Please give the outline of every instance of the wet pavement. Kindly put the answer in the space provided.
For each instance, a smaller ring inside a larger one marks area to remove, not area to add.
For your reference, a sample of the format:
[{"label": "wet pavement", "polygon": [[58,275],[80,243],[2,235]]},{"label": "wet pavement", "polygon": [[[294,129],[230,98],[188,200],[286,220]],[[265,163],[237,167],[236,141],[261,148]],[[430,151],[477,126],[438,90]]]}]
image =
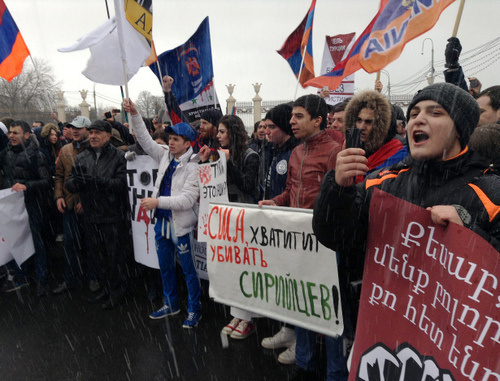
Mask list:
[{"label": "wet pavement", "polygon": [[[161,298],[152,302],[147,299],[144,276],[136,275],[129,283],[129,290],[124,303],[112,310],[103,310],[100,304],[90,304],[86,301],[90,293],[87,287],[58,295],[36,296],[35,286],[27,287],[14,292],[0,294],[0,380],[224,380],[288,380],[293,367],[277,363],[277,357],[284,348],[275,351],[262,348],[260,343],[263,338],[274,334],[280,329],[279,324],[267,318],[257,319],[257,332],[244,340],[227,339],[228,346],[224,347],[220,331],[230,320],[229,308],[213,302],[208,296],[208,283],[203,280],[203,317],[198,326],[191,330],[181,328],[186,315],[185,302],[181,307],[181,313],[172,317],[154,321],[147,316],[161,305]],[[62,256],[52,252],[49,265],[53,275],[50,281],[51,288],[56,286],[61,277]],[[186,300],[186,291],[184,287],[179,287],[180,300]]]}]

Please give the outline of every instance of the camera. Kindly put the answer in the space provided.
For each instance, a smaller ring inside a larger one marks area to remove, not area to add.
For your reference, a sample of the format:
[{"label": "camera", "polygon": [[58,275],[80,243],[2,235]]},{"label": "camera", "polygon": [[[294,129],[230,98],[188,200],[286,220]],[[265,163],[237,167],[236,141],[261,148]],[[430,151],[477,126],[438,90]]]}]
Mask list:
[{"label": "camera", "polygon": [[104,113],[104,117],[107,119],[113,118],[112,117],[111,111],[108,111]]}]

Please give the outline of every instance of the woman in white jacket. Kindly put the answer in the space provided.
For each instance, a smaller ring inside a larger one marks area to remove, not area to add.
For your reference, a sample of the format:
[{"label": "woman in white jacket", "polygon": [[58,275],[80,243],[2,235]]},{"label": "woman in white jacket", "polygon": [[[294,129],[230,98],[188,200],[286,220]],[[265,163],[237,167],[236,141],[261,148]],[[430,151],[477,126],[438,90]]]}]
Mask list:
[{"label": "woman in white jacket", "polygon": [[157,319],[176,314],[180,312],[176,283],[176,262],[175,258],[176,250],[186,279],[188,293],[188,315],[183,324],[183,328],[192,328],[196,326],[201,318],[201,290],[199,281],[193,261],[190,241],[192,232],[196,226],[197,220],[199,189],[196,174],[198,160],[193,155],[191,142],[195,137],[195,132],[187,123],[181,123],[167,128],[166,132],[170,134],[168,147],[154,142],[147,130],[141,117],[132,101],[124,101],[125,110],[132,114],[132,123],[136,138],[146,153],[159,163],[159,169],[152,197],[141,199],[141,207],[148,211],[154,209],[156,218],[155,231],[156,245],[163,285],[164,305],[158,310],[149,315],[151,319]]}]

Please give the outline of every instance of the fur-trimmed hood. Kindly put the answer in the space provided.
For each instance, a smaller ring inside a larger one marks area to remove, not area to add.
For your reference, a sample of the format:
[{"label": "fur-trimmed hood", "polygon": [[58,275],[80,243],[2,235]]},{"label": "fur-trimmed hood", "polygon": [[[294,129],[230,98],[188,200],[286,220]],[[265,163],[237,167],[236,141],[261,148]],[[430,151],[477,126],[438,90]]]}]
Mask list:
[{"label": "fur-trimmed hood", "polygon": [[53,123],[49,123],[45,125],[44,125],[43,129],[42,127],[41,135],[43,138],[47,138],[50,134],[50,131],[53,130],[55,131],[57,135],[59,135],[59,131],[58,127],[54,124]]},{"label": "fur-trimmed hood", "polygon": [[356,128],[356,120],[361,109],[365,108],[369,108],[374,110],[373,130],[370,136],[370,140],[365,143],[363,148],[366,150],[368,155],[374,152],[383,145],[390,128],[391,118],[391,108],[389,103],[385,97],[378,92],[373,90],[366,90],[357,94],[351,98],[345,110],[344,118],[346,128]]}]

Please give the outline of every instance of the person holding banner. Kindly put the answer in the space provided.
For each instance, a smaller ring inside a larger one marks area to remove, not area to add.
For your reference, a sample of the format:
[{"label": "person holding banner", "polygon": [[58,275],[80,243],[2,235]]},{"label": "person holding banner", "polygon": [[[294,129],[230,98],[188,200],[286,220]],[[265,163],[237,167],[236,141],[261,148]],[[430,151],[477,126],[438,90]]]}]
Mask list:
[{"label": "person holding banner", "polygon": [[[268,140],[272,145],[272,159],[269,165],[265,180],[264,195],[264,199],[271,199],[282,193],[285,189],[289,166],[288,163],[293,150],[300,142],[293,136],[290,121],[293,108],[289,103],[284,103],[276,106],[267,113],[264,120],[266,127],[265,132]],[[271,337],[264,338],[260,344],[265,348],[269,349],[288,348],[278,356],[278,362],[285,364],[295,364],[295,350],[296,342],[295,327],[283,324],[282,328],[275,335]]]},{"label": "person holding banner", "polygon": [[191,148],[191,142],[195,137],[195,133],[191,126],[185,123],[179,123],[166,129],[169,134],[169,142],[168,146],[156,143],[149,134],[143,121],[134,104],[131,100],[124,100],[125,110],[131,114],[137,140],[147,154],[160,164],[154,190],[152,197],[141,199],[141,207],[147,211],[155,209],[156,222],[155,227],[155,238],[163,286],[164,304],[161,308],[149,315],[150,319],[159,319],[178,314],[180,310],[176,282],[176,251],[178,256],[185,276],[188,292],[188,315],[183,324],[183,328],[195,328],[201,319],[201,289],[199,279],[194,265],[191,247],[191,235],[197,224],[197,220],[199,191],[196,171],[198,161]]},{"label": "person holding banner", "polygon": [[[312,209],[315,199],[320,187],[321,181],[325,174],[335,167],[337,156],[341,147],[327,128],[328,107],[324,99],[317,95],[306,95],[299,98],[294,102],[290,122],[292,132],[297,139],[301,139],[302,143],[293,150],[288,163],[288,173],[285,190],[272,199],[259,201],[259,206],[285,206],[299,208]],[[317,372],[316,344],[318,333],[299,327],[295,327],[296,339],[295,355],[296,365],[293,371],[293,379],[316,379]],[[344,337],[325,337],[327,358],[327,380],[347,380],[347,359],[343,352]]]},{"label": "person holding banner", "polygon": [[[50,204],[52,180],[47,162],[44,154],[40,151],[35,137],[31,132],[29,124],[21,120],[14,120],[9,127],[9,136],[10,142],[7,148],[0,153],[0,170],[3,174],[1,189],[11,188],[15,192],[23,191],[25,204],[29,219],[29,223],[35,249],[34,260],[37,287],[36,292],[38,296],[44,296],[48,293],[47,274],[47,264],[46,249],[44,241],[48,233],[47,221],[44,217]],[[17,268],[16,278],[21,278],[26,275],[21,269]],[[15,279],[20,285],[26,283],[21,279]]]},{"label": "person holding banner", "polygon": [[[248,137],[243,122],[238,116],[232,115],[226,115],[220,119],[217,136],[221,147],[221,151],[225,153],[227,161],[227,182],[229,202],[247,203],[252,204],[256,202],[259,194],[258,180],[259,172],[259,154],[248,147]],[[252,320],[253,316],[250,312],[235,307],[231,307],[231,314],[233,318],[222,330],[222,332],[234,339],[244,339],[255,332],[255,325]],[[200,150],[201,161],[205,162],[211,154],[211,149],[207,146],[203,146]]]},{"label": "person holding banner", "polygon": [[479,120],[480,110],[476,100],[463,89],[449,83],[439,83],[427,87],[417,93],[409,105],[407,113],[408,129],[409,159],[369,175],[365,181],[355,186],[353,180],[355,176],[364,176],[368,169],[365,151],[359,148],[349,148],[339,154],[335,171],[330,171],[325,177],[314,206],[313,229],[320,242],[330,248],[363,256],[367,238],[369,204],[375,187],[404,200],[425,208],[430,211],[433,222],[446,227],[451,222],[467,227],[478,234],[500,252],[500,177],[487,171],[487,165],[483,158],[468,147],[469,139]]}]

